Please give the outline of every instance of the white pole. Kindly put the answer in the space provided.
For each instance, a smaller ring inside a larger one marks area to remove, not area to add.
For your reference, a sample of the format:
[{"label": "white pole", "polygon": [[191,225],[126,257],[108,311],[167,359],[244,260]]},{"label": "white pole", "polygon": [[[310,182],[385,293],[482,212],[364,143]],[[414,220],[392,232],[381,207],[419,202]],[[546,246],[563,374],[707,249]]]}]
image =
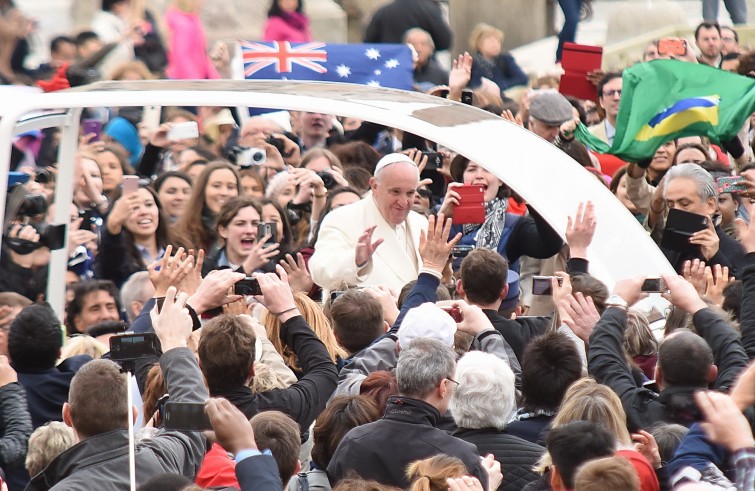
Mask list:
[{"label": "white pole", "polygon": [[134,429],[132,414],[133,398],[131,383],[131,373],[126,370],[127,400],[128,428],[129,462],[129,473],[130,491],[136,491],[135,470],[135,452]]}]

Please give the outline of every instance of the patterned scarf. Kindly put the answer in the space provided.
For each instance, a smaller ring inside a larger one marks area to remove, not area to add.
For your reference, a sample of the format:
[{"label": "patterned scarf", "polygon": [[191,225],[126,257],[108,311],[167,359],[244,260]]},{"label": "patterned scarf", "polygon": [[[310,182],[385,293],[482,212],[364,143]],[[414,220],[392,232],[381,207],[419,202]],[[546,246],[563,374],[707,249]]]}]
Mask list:
[{"label": "patterned scarf", "polygon": [[477,235],[475,247],[496,250],[499,244],[505,221],[505,215],[508,205],[508,199],[496,198],[485,204],[485,220],[482,225],[474,224],[467,224],[463,225],[463,234],[467,235],[479,227]]}]

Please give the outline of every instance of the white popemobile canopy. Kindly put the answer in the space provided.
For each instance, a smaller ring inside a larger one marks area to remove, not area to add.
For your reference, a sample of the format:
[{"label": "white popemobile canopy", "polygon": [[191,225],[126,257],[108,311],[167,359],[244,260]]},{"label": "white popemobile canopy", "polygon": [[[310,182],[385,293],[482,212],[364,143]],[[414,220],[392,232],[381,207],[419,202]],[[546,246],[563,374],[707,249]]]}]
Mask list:
[{"label": "white popemobile canopy", "polygon": [[[523,128],[477,108],[418,93],[348,84],[278,81],[176,81],[160,80],[133,82],[102,82],[63,91],[44,94],[20,94],[16,97],[5,97],[0,112],[0,175],[8,175],[12,136],[34,129],[60,127],[62,132],[55,200],[56,206],[55,223],[68,223],[68,207],[63,205],[72,201],[74,161],[82,109],[89,107],[162,106],[204,106],[259,107],[318,112],[358,118],[401,129],[422,136],[466,156],[494,173],[536,209],[564,237],[568,215],[575,212],[579,203],[589,200],[595,204],[598,226],[590,250],[590,271],[611,287],[618,279],[639,274],[656,275],[674,272],[671,266],[637,221],[615,197],[591,174],[556,147]],[[61,316],[64,310],[66,250],[53,251],[49,273],[48,300]],[[0,179],[0,212],[4,211],[8,179]]]}]

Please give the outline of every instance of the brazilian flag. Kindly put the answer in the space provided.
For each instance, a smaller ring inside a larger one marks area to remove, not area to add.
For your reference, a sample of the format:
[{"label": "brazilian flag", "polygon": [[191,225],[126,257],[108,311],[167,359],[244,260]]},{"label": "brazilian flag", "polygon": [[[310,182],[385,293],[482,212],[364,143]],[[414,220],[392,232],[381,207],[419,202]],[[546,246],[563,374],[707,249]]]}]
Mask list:
[{"label": "brazilian flag", "polygon": [[611,146],[589,133],[584,125],[580,124],[575,134],[577,139],[596,152],[611,154],[625,161],[634,162],[652,158],[656,150],[668,140],[688,136],[706,136],[715,142],[725,142],[734,138],[750,114],[755,112],[755,80],[705,65],[673,60],[657,60],[638,64],[623,72],[623,86],[614,140]]}]

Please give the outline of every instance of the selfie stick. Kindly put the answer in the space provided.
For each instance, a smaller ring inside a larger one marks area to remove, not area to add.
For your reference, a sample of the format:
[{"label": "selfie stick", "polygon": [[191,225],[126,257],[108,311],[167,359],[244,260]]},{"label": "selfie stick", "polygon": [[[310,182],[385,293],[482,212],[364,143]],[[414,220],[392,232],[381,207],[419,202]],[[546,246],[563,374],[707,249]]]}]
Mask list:
[{"label": "selfie stick", "polygon": [[135,456],[134,433],[134,426],[133,418],[131,413],[133,404],[133,399],[131,383],[131,375],[130,371],[126,371],[127,395],[128,432],[129,458],[129,473],[130,491],[136,491],[135,472]]}]

